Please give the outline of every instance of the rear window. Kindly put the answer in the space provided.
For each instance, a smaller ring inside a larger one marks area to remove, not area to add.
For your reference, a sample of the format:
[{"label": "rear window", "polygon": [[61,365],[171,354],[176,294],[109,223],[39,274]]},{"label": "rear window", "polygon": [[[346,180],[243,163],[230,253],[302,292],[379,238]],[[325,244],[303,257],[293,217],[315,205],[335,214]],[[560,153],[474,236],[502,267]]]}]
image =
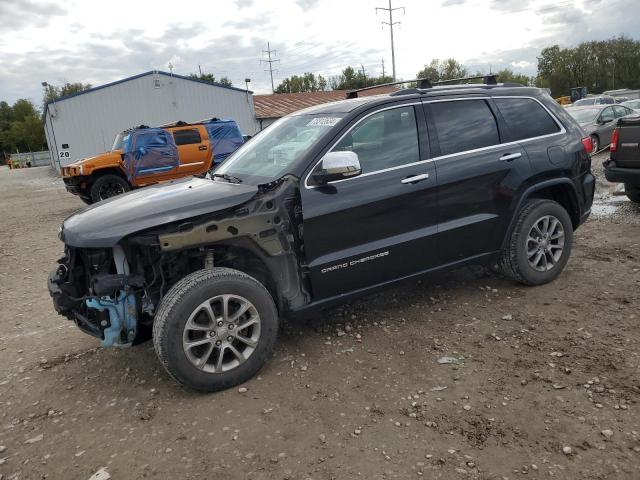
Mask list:
[{"label": "rear window", "polygon": [[430,104],[430,108],[433,119],[440,148],[440,155],[447,155],[489,146],[500,143],[497,125],[493,113],[485,100],[464,100],[462,101],[455,101],[435,102]]},{"label": "rear window", "polygon": [[189,129],[187,130],[181,130],[173,132],[174,137],[176,145],[180,145],[193,144],[201,143],[201,137],[199,131],[196,129]]},{"label": "rear window", "polygon": [[510,131],[512,141],[543,136],[559,132],[560,128],[550,115],[539,103],[532,99],[524,98],[493,98]]}]

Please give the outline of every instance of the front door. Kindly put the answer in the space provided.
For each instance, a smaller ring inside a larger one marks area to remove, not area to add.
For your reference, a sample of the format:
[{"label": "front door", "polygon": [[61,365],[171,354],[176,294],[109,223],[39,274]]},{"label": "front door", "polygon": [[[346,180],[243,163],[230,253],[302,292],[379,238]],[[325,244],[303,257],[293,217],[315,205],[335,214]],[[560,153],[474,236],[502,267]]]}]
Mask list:
[{"label": "front door", "polygon": [[337,296],[409,275],[433,267],[437,261],[436,240],[437,226],[436,171],[429,157],[424,115],[420,105],[406,104],[372,112],[359,118],[332,148],[333,151],[354,151],[358,156],[363,171],[360,176],[334,182],[324,186],[313,185],[309,170],[301,193],[304,223],[304,243],[306,259],[310,270],[314,301]]},{"label": "front door", "polygon": [[169,133],[161,129],[146,129],[134,132],[130,140],[131,144],[126,147],[125,160],[125,168],[131,182],[139,186],[165,180],[172,177],[178,166],[178,155],[175,143]]},{"label": "front door", "polygon": [[212,153],[211,146],[204,129],[192,126],[171,129],[178,149],[180,162],[179,169],[179,174],[186,175],[201,173],[209,163]]}]

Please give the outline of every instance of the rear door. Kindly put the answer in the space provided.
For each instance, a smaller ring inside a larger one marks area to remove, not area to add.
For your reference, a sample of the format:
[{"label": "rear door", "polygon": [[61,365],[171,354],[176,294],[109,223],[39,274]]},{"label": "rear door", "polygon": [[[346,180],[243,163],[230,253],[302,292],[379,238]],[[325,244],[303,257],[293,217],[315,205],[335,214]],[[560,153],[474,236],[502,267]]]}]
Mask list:
[{"label": "rear door", "polygon": [[172,129],[173,136],[178,149],[180,161],[179,173],[185,175],[200,173],[205,170],[209,164],[212,153],[208,136],[205,129],[198,126],[188,126]]},{"label": "rear door", "polygon": [[420,104],[404,104],[391,107],[381,107],[354,120],[350,127],[329,150],[357,152],[363,173],[359,176],[334,182],[326,186],[312,185],[311,174],[315,166],[305,173],[305,184],[301,191],[304,225],[304,244],[307,263],[310,271],[314,300],[342,295],[434,267],[438,260],[436,241],[437,226],[436,173],[429,154],[424,116]]},{"label": "rear door", "polygon": [[502,145],[501,140],[505,133],[498,123],[498,113],[491,99],[480,97],[425,100],[430,141],[438,175],[438,248],[441,264],[448,264],[480,256],[500,249],[510,218],[510,209],[518,188],[530,174],[530,166],[525,149],[517,142]]}]

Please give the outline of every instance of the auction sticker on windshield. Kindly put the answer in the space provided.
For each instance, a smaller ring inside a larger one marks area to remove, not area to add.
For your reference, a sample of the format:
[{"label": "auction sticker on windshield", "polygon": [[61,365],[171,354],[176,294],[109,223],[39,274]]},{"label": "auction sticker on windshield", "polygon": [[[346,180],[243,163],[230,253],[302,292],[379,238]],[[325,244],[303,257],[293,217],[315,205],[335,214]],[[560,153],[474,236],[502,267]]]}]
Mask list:
[{"label": "auction sticker on windshield", "polygon": [[332,117],[315,117],[306,124],[306,126],[333,126],[337,124],[340,120],[342,118]]}]

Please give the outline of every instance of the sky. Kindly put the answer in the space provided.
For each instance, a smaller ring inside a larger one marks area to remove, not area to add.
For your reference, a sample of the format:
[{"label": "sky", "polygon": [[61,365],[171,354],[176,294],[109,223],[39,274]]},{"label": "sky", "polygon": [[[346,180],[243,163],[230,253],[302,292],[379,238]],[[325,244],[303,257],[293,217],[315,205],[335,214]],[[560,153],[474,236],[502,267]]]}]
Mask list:
[{"label": "sky", "polygon": [[[42,82],[58,85],[68,81],[90,83],[95,86],[154,69],[168,71],[171,63],[174,73],[185,75],[201,71],[230,78],[235,86],[244,87],[244,78],[251,78],[250,89],[257,93],[270,93],[270,80],[264,53],[269,43],[278,62],[273,63],[275,84],[290,75],[311,72],[327,77],[338,74],[348,65],[365,69],[366,75],[381,75],[383,60],[386,74],[391,73],[391,55],[388,23],[388,14],[375,8],[388,6],[388,0],[192,0],[180,2],[133,0],[0,0],[0,99],[12,103],[19,98],[29,98],[39,105],[42,98]],[[602,40],[623,34],[640,40],[640,0],[393,0],[393,7],[404,7],[394,12],[394,28],[397,78],[415,78],[416,73],[433,58],[456,58],[473,71],[494,71],[506,67],[520,73],[535,74],[537,56],[543,48],[556,44],[566,47],[587,40]]]}]

